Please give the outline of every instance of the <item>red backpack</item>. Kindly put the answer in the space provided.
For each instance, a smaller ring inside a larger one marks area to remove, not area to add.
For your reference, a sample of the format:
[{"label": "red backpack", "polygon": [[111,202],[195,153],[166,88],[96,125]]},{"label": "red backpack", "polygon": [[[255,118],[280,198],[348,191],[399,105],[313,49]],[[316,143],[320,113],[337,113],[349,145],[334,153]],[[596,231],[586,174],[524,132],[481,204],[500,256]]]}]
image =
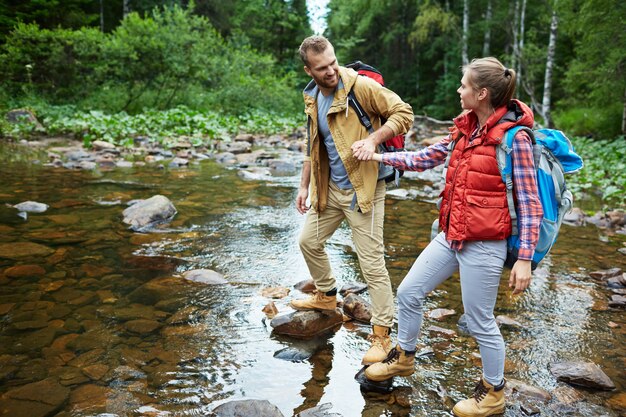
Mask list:
[{"label": "red backpack", "polygon": [[[379,70],[371,66],[360,61],[356,61],[345,66],[348,68],[352,68],[360,75],[368,77],[373,79],[383,86],[385,86],[383,76]],[[404,151],[405,144],[404,134],[400,134],[388,140],[383,144],[388,152]],[[367,129],[371,131],[371,123],[368,115],[362,108],[360,104],[356,99],[352,90],[349,94],[350,100],[354,105],[353,106],[359,115],[361,122]],[[382,125],[387,120],[383,118],[382,121]]]},{"label": "red backpack", "polygon": [[[345,66],[348,68],[354,69],[359,75],[368,77],[373,79],[384,87],[384,80],[381,72],[377,69],[360,61],[356,61]],[[349,104],[356,112],[362,125],[371,133],[374,131],[369,117],[356,98],[352,89],[348,94]],[[405,141],[404,134],[400,134],[386,141],[381,145],[384,152],[399,152],[404,151]],[[404,171],[393,168],[393,173],[383,179],[387,182],[394,181],[397,187],[399,184],[399,178],[403,175]],[[384,124],[387,120],[381,117],[381,123]]]}]

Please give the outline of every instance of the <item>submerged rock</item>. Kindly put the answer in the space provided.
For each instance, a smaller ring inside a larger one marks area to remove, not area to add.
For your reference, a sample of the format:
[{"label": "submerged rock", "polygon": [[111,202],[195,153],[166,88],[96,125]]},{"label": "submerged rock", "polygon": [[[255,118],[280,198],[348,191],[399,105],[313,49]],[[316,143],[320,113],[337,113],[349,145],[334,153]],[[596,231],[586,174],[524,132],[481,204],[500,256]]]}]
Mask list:
[{"label": "submerged rock", "polygon": [[284,416],[277,407],[266,400],[255,400],[242,400],[232,401],[220,405],[213,410],[216,417],[238,417],[242,416],[251,417],[284,417]]},{"label": "submerged rock", "polygon": [[11,259],[15,260],[23,258],[32,257],[34,258],[47,256],[53,254],[54,250],[46,246],[29,242],[12,242],[10,243],[0,244],[0,258]]},{"label": "submerged rock", "polygon": [[298,311],[283,315],[278,316],[273,319],[270,324],[274,333],[284,335],[300,338],[307,338],[324,333],[340,325],[343,321],[343,315],[339,309],[323,312],[313,311]]},{"label": "submerged rock", "polygon": [[146,200],[140,200],[123,211],[124,223],[129,224],[131,229],[137,231],[170,221],[176,215],[177,211],[173,204],[167,197],[160,195],[156,195]]},{"label": "submerged rock", "polygon": [[36,213],[43,213],[50,207],[46,204],[33,201],[26,201],[12,206],[21,212]]},{"label": "submerged rock", "polygon": [[602,370],[598,365],[590,362],[571,361],[552,364],[550,368],[551,373],[559,380],[575,385],[584,386],[584,387],[605,390],[611,390],[615,389],[615,385],[612,381]]},{"label": "submerged rock", "polygon": [[195,270],[190,270],[183,273],[183,276],[186,280],[207,285],[217,285],[229,283],[226,279],[224,279],[223,275],[215,271],[207,269],[197,269]]}]

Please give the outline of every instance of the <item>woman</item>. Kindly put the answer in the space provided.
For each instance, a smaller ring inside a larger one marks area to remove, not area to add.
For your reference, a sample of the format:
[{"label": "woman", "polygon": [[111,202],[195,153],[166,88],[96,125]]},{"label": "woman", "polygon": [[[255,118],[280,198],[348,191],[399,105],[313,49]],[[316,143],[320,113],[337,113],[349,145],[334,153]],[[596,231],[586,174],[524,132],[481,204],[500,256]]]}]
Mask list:
[{"label": "woman", "polygon": [[[504,412],[504,372],[505,350],[504,342],[493,314],[501,275],[506,257],[506,239],[511,233],[511,220],[508,209],[506,191],[496,160],[496,148],[507,130],[518,125],[532,128],[534,121],[532,111],[522,102],[512,99],[516,83],[515,71],[504,67],[495,57],[474,60],[463,68],[463,75],[458,92],[463,113],[455,119],[450,136],[419,152],[370,154],[355,146],[354,155],[361,160],[373,159],[404,170],[422,171],[443,163],[451,151],[440,208],[439,223],[442,231],[419,256],[398,289],[398,344],[386,359],[367,368],[364,375],[370,380],[381,381],[397,376],[410,376],[414,371],[415,350],[423,316],[423,301],[426,295],[455,272],[459,270],[464,309],[469,331],[478,341],[483,364],[483,372],[472,397],[457,403],[452,411],[459,417],[490,416]],[[512,153],[514,192],[519,220],[519,235],[522,243],[518,259],[511,271],[509,284],[519,294],[529,286],[531,278],[531,261],[539,233],[542,211],[537,192],[531,138],[521,129],[515,137]]]}]

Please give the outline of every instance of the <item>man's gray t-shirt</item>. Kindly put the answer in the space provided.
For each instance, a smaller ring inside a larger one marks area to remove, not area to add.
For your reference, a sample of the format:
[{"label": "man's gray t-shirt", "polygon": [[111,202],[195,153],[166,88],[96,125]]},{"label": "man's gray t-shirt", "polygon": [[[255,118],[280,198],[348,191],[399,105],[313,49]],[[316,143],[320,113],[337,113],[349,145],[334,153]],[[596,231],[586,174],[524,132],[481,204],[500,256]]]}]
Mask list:
[{"label": "man's gray t-shirt", "polygon": [[334,100],[334,93],[326,97],[320,92],[317,95],[318,125],[319,136],[322,137],[327,150],[330,164],[330,172],[331,180],[341,189],[351,189],[352,185],[349,180],[347,172],[343,163],[338,153],[328,125],[328,121],[327,117],[328,111]]}]

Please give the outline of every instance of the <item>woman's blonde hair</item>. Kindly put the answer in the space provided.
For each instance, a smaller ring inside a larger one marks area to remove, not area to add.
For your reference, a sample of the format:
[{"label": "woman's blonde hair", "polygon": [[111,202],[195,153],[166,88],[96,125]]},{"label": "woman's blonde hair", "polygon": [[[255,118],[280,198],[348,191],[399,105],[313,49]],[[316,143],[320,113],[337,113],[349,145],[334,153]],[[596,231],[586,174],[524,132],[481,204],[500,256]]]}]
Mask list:
[{"label": "woman's blonde hair", "polygon": [[479,89],[485,88],[489,91],[491,104],[494,109],[507,105],[514,95],[516,86],[516,74],[514,70],[506,67],[497,59],[493,57],[487,57],[474,59],[468,64],[462,67],[463,74],[467,74],[470,81],[473,87]]}]

